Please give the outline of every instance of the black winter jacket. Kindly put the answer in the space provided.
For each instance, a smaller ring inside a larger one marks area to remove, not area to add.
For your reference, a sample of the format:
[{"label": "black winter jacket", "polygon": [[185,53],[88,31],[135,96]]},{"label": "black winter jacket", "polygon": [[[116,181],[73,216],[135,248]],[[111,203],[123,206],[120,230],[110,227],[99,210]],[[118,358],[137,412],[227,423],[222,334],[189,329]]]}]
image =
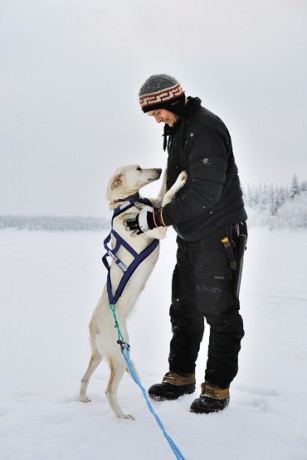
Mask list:
[{"label": "black winter jacket", "polygon": [[244,207],[239,177],[233,154],[231,140],[228,130],[220,118],[202,106],[200,98],[188,98],[189,101],[182,116],[173,128],[165,127],[165,134],[168,138],[167,190],[171,187],[182,170],[187,171],[188,177],[187,183],[170,203],[163,208],[163,217],[166,225],[173,225],[176,231],[181,238],[188,241],[193,241],[201,239],[216,229],[229,224],[245,221],[247,217]]}]

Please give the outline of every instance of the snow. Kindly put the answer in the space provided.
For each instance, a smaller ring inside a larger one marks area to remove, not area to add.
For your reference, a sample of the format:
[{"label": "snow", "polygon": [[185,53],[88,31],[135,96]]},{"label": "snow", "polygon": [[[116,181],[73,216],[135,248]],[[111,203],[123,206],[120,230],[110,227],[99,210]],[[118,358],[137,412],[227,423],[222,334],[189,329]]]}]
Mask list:
[{"label": "snow", "polygon": [[[1,248],[0,269],[1,288],[0,293],[1,316],[0,327],[0,460],[33,460],[138,459],[151,460],[175,458],[147,406],[140,390],[128,375],[124,377],[119,390],[119,399],[124,411],[135,415],[135,421],[117,419],[110,411],[104,393],[108,377],[108,366],[103,362],[91,380],[88,393],[92,400],[91,404],[83,404],[77,400],[80,379],[87,365],[90,353],[87,326],[105,279],[105,270],[101,262],[105,232],[57,232],[1,230],[0,235]],[[307,315],[306,248],[307,231],[270,231],[264,228],[251,228],[243,278],[241,302],[246,334],[242,344],[239,373],[232,385],[230,406],[220,414],[198,415],[189,412],[189,406],[198,393],[203,377],[208,337],[208,329],[204,339],[197,366],[197,393],[185,396],[174,402],[153,402],[154,407],[169,433],[185,457],[190,460],[204,458],[246,460],[307,460],[307,399],[304,394],[307,382],[306,361],[307,357],[306,322]],[[168,343],[170,338],[168,311],[170,299],[170,284],[176,249],[174,233],[170,230],[162,244],[161,257],[128,323],[132,357],[145,387],[159,381],[167,368]]]}]

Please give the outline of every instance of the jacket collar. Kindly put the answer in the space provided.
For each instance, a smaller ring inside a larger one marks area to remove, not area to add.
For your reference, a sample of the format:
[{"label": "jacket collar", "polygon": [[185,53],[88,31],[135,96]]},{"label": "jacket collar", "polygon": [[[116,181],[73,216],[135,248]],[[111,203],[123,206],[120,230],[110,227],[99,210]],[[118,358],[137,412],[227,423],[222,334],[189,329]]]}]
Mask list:
[{"label": "jacket collar", "polygon": [[174,134],[178,129],[182,123],[182,121],[191,117],[194,113],[198,111],[201,105],[201,99],[197,97],[194,98],[189,96],[187,99],[188,99],[188,103],[186,104],[181,116],[180,117],[173,127],[171,127],[166,124],[165,123],[164,130],[164,136],[166,136]]},{"label": "jacket collar", "polygon": [[164,151],[165,151],[168,143],[168,138],[173,136],[182,125],[185,125],[186,120],[190,118],[194,113],[198,111],[201,106],[201,99],[197,97],[194,98],[190,96],[187,98],[188,102],[185,106],[183,110],[182,114],[178,121],[177,121],[173,127],[171,127],[166,124],[165,123],[163,137],[164,137],[163,146]]},{"label": "jacket collar", "polygon": [[193,98],[194,97],[188,97],[188,102],[185,107],[183,113],[182,118],[188,118],[200,108],[201,104],[201,99],[197,97]]}]

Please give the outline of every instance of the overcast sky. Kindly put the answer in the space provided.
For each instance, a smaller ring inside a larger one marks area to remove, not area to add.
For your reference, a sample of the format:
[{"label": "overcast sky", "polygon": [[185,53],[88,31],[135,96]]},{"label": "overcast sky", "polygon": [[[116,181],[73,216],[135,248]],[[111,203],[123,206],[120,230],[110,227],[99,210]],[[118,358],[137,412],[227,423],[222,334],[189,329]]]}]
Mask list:
[{"label": "overcast sky", "polygon": [[[261,183],[289,185],[294,173],[301,180],[307,180],[307,1],[303,0],[121,0],[1,0],[0,17],[0,214],[73,215],[106,216],[105,187],[108,179],[118,165],[136,163],[142,166],[165,167],[166,155],[162,149],[162,127],[142,113],[138,105],[138,90],[147,77],[155,73],[169,73],[180,81],[187,95],[199,96],[206,107],[220,116],[229,128],[243,186]],[[157,187],[151,186],[143,195],[156,193]]]}]

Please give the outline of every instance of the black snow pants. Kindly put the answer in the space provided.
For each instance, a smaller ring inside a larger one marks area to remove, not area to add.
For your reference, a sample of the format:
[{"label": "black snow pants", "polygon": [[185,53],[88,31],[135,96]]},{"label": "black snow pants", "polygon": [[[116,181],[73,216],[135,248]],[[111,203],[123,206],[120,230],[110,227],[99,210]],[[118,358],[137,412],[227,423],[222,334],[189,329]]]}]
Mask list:
[{"label": "black snow pants", "polygon": [[218,230],[202,240],[191,242],[177,238],[178,249],[177,254],[177,263],[174,269],[172,287],[172,304],[170,308],[170,314],[173,336],[170,344],[169,365],[170,371],[180,374],[189,374],[194,373],[197,358],[204,331],[204,318],[210,326],[210,331],[207,364],[205,374],[205,380],[222,388],[228,387],[238,372],[238,356],[240,349],[240,342],[244,335],[243,322],[239,312],[240,304],[234,293],[234,272],[230,265],[225,249],[221,241],[234,228],[230,226]]}]

